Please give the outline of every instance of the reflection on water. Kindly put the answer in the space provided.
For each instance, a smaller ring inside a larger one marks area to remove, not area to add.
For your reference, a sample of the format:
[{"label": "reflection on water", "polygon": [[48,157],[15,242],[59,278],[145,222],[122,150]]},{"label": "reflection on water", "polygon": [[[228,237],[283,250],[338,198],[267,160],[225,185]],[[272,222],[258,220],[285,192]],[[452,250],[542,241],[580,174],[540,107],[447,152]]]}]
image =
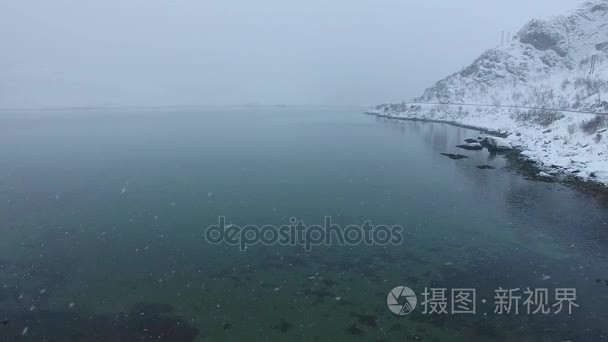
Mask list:
[{"label": "reflection on water", "polygon": [[[247,109],[239,108],[169,112],[6,113],[0,120],[0,274],[0,335],[2,339],[77,341],[316,340],[442,341],[499,340],[606,340],[608,287],[603,280],[608,279],[608,212],[605,206],[562,185],[528,181],[509,170],[503,157],[455,148],[465,139],[478,137],[479,132],[440,124],[392,121],[358,114],[358,109],[306,108]],[[371,222],[404,225],[407,237],[401,246],[316,247],[309,253],[298,247],[254,246],[243,253],[232,247],[205,244],[204,227],[215,223],[221,214],[237,225],[285,224],[294,216],[309,224],[322,223],[325,215],[341,226]],[[477,315],[423,315],[419,308],[406,318],[393,315],[386,306],[386,294],[397,285],[407,285],[420,295],[425,287],[476,288],[480,300]],[[494,315],[494,290],[498,288],[577,288],[579,306],[572,315]],[[470,158],[455,161],[439,153],[463,154]],[[496,169],[479,170],[479,165],[490,165]]]}]

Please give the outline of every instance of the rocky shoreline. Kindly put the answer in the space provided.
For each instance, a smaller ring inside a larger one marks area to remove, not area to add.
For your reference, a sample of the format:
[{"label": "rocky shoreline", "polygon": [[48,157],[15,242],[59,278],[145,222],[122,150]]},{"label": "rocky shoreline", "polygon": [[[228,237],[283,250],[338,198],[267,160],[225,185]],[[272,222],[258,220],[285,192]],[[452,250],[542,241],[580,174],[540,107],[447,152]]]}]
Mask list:
[{"label": "rocky shoreline", "polygon": [[456,127],[467,128],[467,129],[476,130],[485,134],[501,138],[506,138],[509,134],[500,130],[493,130],[478,126],[470,125],[465,124],[454,121],[442,120],[438,120],[425,118],[407,117],[399,117],[387,114],[383,114],[379,112],[366,111],[364,114],[385,118],[396,120],[417,121],[421,122],[438,123],[442,123],[449,124]]},{"label": "rocky shoreline", "polygon": [[[587,194],[591,195],[604,203],[608,204],[608,185],[595,181],[591,178],[585,179],[581,179],[575,175],[566,173],[558,168],[548,168],[544,166],[522,153],[524,150],[518,147],[511,146],[506,138],[510,135],[508,132],[463,124],[456,122],[450,121],[405,117],[398,117],[367,111],[365,114],[388,119],[397,120],[447,124],[458,127],[474,130],[485,135],[485,137],[479,137],[475,143],[472,139],[468,139],[461,145],[455,146],[467,150],[482,150],[474,146],[480,145],[491,153],[496,153],[506,158],[510,169],[520,174],[527,179],[544,182],[559,183],[572,187]],[[458,155],[450,155],[444,154],[449,158],[457,160],[467,158],[466,156]],[[478,168],[483,169],[483,166]]]},{"label": "rocky shoreline", "polygon": [[[586,1],[572,11],[544,20],[533,19],[520,30],[509,43],[487,50],[466,67],[443,78],[427,89],[419,97],[397,103],[380,104],[369,109],[367,113],[388,118],[448,123],[453,125],[482,131],[497,138],[486,147],[513,150],[518,159],[527,160],[535,165],[536,176],[575,184],[592,184],[594,188],[605,189],[608,185],[608,102],[605,95],[608,91],[608,2],[604,0]],[[479,146],[463,145],[463,149],[479,149]]]}]

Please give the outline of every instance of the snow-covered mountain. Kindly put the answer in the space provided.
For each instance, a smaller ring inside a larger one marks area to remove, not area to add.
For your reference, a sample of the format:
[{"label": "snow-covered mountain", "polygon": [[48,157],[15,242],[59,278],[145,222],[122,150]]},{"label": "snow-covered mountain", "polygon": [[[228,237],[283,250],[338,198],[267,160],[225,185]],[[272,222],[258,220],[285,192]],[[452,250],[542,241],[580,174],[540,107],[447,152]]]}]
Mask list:
[{"label": "snow-covered mountain", "polygon": [[510,144],[523,150],[524,154],[553,173],[566,173],[608,184],[608,116],[586,114],[578,112],[608,113],[608,0],[596,0],[585,3],[570,13],[546,20],[533,20],[523,27],[511,42],[485,52],[470,65],[460,71],[445,78],[426,90],[423,95],[407,103],[379,105],[369,111],[374,114],[398,118],[414,118],[447,121],[511,133],[508,138]]}]

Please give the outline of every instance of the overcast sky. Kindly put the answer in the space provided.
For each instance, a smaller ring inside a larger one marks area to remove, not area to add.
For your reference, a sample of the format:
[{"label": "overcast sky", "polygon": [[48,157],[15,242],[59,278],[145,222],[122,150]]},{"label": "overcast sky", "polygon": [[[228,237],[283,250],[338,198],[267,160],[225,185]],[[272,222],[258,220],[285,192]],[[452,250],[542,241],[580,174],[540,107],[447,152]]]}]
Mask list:
[{"label": "overcast sky", "polygon": [[206,104],[371,104],[412,98],[439,79],[464,67],[485,50],[499,44],[501,30],[516,32],[531,18],[542,18],[564,12],[577,6],[581,0],[416,0],[153,0],[4,0],[0,5],[0,106],[125,105]]}]

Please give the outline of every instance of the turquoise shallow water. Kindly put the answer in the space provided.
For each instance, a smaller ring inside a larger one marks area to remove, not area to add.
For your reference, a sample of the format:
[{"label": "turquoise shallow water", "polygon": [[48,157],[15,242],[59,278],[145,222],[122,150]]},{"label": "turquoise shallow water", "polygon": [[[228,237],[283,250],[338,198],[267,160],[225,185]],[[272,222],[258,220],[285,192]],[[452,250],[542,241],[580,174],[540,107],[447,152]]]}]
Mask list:
[{"label": "turquoise shallow water", "polygon": [[[348,340],[375,341],[502,341],[607,340],[608,312],[608,206],[563,185],[530,181],[509,168],[503,157],[456,149],[465,138],[477,138],[478,132],[441,124],[390,121],[360,114],[361,108],[221,108],[166,110],[35,112],[1,113],[0,122],[0,340],[65,341],[337,341]],[[216,223],[219,215],[237,225],[287,224],[292,216],[311,224],[322,224],[325,216],[343,226],[371,221],[375,224],[402,225],[405,229],[404,242],[397,246],[316,246],[309,252],[298,246],[252,246],[243,253],[233,246],[208,244],[203,237],[206,226]],[[391,314],[385,302],[390,290],[402,284],[416,291],[420,303],[424,288],[476,288],[478,298],[476,315],[424,315],[420,306],[407,317]],[[494,314],[494,290],[498,288],[577,288],[577,307],[571,315]],[[439,153],[462,153],[471,158],[454,161]],[[476,165],[493,165],[495,170],[479,170]]]}]

